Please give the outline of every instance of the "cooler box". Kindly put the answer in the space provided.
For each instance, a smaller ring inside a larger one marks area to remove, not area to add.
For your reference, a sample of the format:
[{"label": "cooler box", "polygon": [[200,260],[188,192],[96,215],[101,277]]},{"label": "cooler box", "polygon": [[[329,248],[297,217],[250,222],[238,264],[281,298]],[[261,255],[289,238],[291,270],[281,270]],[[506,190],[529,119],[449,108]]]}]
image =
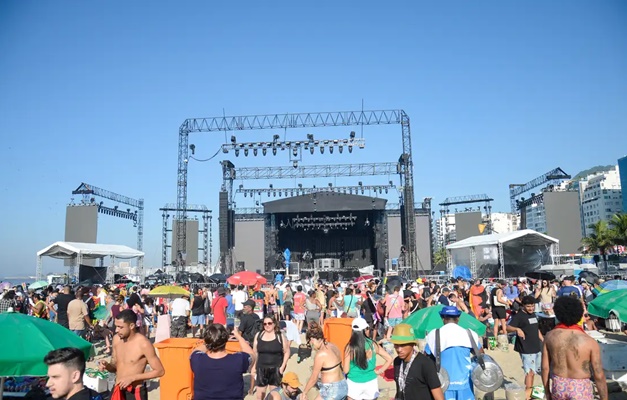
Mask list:
[{"label": "cooler box", "polygon": [[349,341],[352,333],[352,322],[354,318],[330,318],[324,320],[324,335],[326,340],[337,346],[339,350],[343,353],[345,348]]},{"label": "cooler box", "polygon": [[165,369],[165,375],[160,378],[160,398],[170,400],[188,400],[192,398],[193,392],[193,375],[190,364],[189,357],[193,349],[199,344],[200,340],[196,338],[168,338],[154,345],[158,350],[159,357]]}]

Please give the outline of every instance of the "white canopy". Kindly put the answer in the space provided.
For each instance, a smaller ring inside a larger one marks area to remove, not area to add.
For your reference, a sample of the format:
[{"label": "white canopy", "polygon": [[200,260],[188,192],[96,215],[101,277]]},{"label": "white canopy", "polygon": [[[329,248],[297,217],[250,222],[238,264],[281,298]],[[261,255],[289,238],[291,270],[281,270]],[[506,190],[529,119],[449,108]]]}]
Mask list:
[{"label": "white canopy", "polygon": [[109,256],[117,258],[126,259],[143,257],[145,253],[123,245],[99,244],[90,243],[68,242],[63,242],[59,241],[39,251],[36,255],[40,258],[45,256],[63,259],[69,259],[79,257],[83,259],[96,259]]},{"label": "white canopy", "polygon": [[451,244],[445,247],[447,250],[490,245],[496,245],[523,238],[522,239],[525,243],[531,245],[538,245],[545,244],[549,245],[555,243],[555,244],[560,243],[558,239],[549,236],[530,229],[526,229],[507,233],[498,233],[487,235],[474,236]]}]

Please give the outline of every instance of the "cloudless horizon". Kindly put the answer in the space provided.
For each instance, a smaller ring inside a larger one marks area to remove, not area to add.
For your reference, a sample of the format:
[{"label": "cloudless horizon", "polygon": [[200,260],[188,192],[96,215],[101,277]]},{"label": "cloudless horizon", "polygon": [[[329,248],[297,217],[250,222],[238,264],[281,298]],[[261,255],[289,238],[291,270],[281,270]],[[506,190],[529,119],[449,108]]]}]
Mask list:
[{"label": "cloudless horizon", "polygon": [[[211,2],[90,2],[7,0],[0,3],[0,149],[2,222],[0,276],[35,275],[36,251],[64,238],[65,208],[81,181],[130,197],[146,199],[144,246],[146,267],[161,265],[161,213],[157,209],[176,200],[178,128],[186,118],[218,116],[359,110],[404,109],[411,119],[416,201],[432,196],[435,210],[445,197],[485,193],[494,198],[493,211],[509,212],[508,184],[528,181],[558,166],[572,175],[596,165],[614,164],[627,153],[627,2],[616,0],[600,2],[564,0],[549,2],[434,2],[245,2],[222,4]],[[247,157],[219,153],[212,161],[189,163],[188,202],[207,205],[213,212],[214,264],[218,257],[218,192],[222,181],[219,161],[229,159],[237,166],[291,165],[287,155]],[[364,126],[365,149],[343,154],[303,155],[302,165],[396,161],[401,153],[401,128],[394,126]],[[136,246],[136,231],[130,221],[99,215],[98,242]],[[352,128],[236,132],[239,141],[270,141],[275,132],[295,141],[313,132],[319,138],[344,138]],[[231,134],[191,133],[198,159],[209,159]],[[303,184],[384,184],[398,176],[345,179],[321,179]],[[244,187],[293,187],[295,182],[245,181]],[[62,271],[62,263],[44,259],[44,272]],[[249,198],[236,197],[238,207],[253,206]],[[398,203],[396,192],[385,197]]]}]

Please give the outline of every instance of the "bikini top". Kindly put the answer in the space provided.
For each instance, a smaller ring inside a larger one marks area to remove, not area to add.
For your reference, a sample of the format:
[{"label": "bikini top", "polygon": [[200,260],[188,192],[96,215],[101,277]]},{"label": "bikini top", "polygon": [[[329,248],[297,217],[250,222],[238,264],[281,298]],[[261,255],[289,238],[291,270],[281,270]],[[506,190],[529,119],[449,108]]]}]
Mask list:
[{"label": "bikini top", "polygon": [[322,367],[320,370],[321,372],[325,372],[333,369],[339,366],[341,366],[342,362],[340,361],[339,363],[331,367]]}]

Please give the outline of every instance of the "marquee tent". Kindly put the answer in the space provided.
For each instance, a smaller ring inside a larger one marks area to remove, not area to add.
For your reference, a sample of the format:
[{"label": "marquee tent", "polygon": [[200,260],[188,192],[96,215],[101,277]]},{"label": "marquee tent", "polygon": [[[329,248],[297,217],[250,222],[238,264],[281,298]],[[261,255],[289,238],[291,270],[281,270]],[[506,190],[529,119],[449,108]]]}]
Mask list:
[{"label": "marquee tent", "polygon": [[463,266],[469,267],[473,277],[483,278],[492,277],[514,277],[523,276],[527,272],[538,269],[543,265],[552,263],[551,256],[559,253],[559,240],[535,231],[527,229],[508,233],[474,236],[446,246],[448,254],[448,272],[452,273],[454,267]]},{"label": "marquee tent", "polygon": [[117,259],[127,259],[138,258],[138,269],[142,271],[143,260],[145,253],[123,245],[101,244],[73,242],[64,242],[58,241],[37,252],[37,279],[42,279],[43,274],[42,261],[42,257],[50,257],[60,259],[68,259],[72,260],[72,265],[70,268],[70,275],[74,275],[73,268],[82,264],[83,260],[103,259],[108,256],[112,267]]}]

